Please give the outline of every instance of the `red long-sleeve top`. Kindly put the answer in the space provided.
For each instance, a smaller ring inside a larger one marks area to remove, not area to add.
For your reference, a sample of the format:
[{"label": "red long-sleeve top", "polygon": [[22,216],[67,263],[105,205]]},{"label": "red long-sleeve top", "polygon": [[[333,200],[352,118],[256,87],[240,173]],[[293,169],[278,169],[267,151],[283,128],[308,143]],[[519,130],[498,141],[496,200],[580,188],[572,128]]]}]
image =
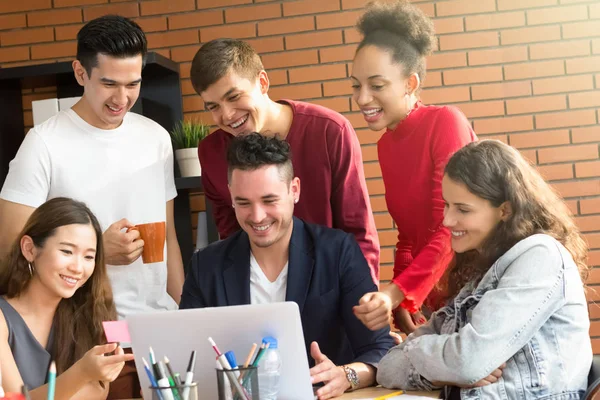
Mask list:
[{"label": "red long-sleeve top", "polygon": [[[301,184],[301,193],[299,201],[295,206],[294,215],[308,222],[340,229],[354,235],[369,265],[374,282],[379,285],[379,241],[367,190],[360,146],[355,132],[349,121],[337,112],[314,104],[288,100],[282,100],[278,102],[291,106],[293,113],[293,121],[285,139],[290,145],[295,176],[299,177]],[[211,201],[216,224],[221,238],[225,238],[240,229],[234,212],[228,187],[226,154],[228,146],[233,138],[231,134],[219,129],[200,142],[198,151],[202,170],[202,181],[206,197]]]},{"label": "red long-sleeve top", "polygon": [[386,192],[385,196],[388,209],[398,228],[398,241],[396,246],[393,281],[406,296],[400,306],[411,312],[417,311],[444,273],[453,257],[450,241],[450,231],[442,225],[444,208],[441,185],[445,166],[451,155],[463,146],[477,139],[467,119],[457,108],[451,107],[427,106],[418,102],[409,116],[398,125],[395,130],[387,130],[378,142],[378,155]]}]

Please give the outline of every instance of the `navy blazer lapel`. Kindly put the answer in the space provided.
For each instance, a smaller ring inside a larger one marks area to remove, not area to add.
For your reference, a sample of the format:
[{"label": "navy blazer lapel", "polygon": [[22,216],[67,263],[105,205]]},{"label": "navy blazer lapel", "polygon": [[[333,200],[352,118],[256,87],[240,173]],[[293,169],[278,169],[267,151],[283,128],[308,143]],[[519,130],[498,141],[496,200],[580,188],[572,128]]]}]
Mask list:
[{"label": "navy blazer lapel", "polygon": [[304,305],[308,292],[312,277],[314,265],[313,244],[312,238],[306,232],[303,221],[294,216],[294,224],[292,236],[290,241],[289,256],[288,273],[286,295],[286,301],[293,301],[297,303],[302,314]]},{"label": "navy blazer lapel", "polygon": [[242,231],[235,245],[231,246],[232,250],[228,256],[222,272],[227,301],[227,305],[239,305],[250,304],[250,248],[248,235]]}]

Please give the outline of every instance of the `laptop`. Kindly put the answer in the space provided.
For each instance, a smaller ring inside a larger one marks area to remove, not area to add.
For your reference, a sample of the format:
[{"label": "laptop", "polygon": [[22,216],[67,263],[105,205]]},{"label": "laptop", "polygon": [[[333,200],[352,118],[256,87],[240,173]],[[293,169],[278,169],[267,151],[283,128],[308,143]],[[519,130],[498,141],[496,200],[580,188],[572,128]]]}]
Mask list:
[{"label": "laptop", "polygon": [[207,338],[212,337],[221,352],[234,351],[238,363],[243,364],[254,342],[260,346],[263,337],[270,336],[277,338],[282,361],[279,400],[305,400],[314,398],[298,305],[292,302],[170,311],[132,315],[126,318],[128,325],[135,362],[141,384],[144,399],[151,399],[150,382],[145,372],[142,357],[149,362],[149,348],[152,347],[157,360],[163,360],[164,356],[168,357],[173,371],[184,377],[192,349],[196,351],[196,363],[194,373],[194,380],[198,385],[200,399],[218,400],[216,370],[216,354]]}]

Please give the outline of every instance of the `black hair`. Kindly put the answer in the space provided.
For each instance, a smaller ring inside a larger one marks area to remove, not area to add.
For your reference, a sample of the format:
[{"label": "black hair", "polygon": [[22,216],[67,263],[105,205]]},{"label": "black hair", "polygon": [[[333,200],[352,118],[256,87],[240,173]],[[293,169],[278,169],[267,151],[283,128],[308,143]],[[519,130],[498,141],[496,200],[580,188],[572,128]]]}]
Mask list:
[{"label": "black hair", "polygon": [[426,72],[426,64],[425,57],[431,54],[434,47],[435,37],[433,22],[425,15],[423,11],[406,0],[398,0],[393,2],[372,2],[368,4],[366,10],[357,23],[357,28],[363,37],[356,51],[357,52],[365,46],[372,45],[390,53],[394,62],[402,65],[406,76],[416,73],[423,82]]},{"label": "black hair", "polygon": [[246,171],[250,171],[258,169],[264,166],[274,165],[278,166],[281,178],[288,184],[292,181],[294,175],[293,170],[290,148],[289,143],[276,137],[267,137],[255,132],[235,137],[229,146],[227,155],[228,167],[228,180],[231,181],[232,172],[236,169]]},{"label": "black hair", "polygon": [[85,69],[88,75],[91,76],[92,69],[98,65],[98,53],[117,58],[126,58],[141,55],[144,61],[147,53],[147,41],[144,33],[138,24],[127,18],[116,15],[106,15],[90,21],[77,33],[77,58]]}]

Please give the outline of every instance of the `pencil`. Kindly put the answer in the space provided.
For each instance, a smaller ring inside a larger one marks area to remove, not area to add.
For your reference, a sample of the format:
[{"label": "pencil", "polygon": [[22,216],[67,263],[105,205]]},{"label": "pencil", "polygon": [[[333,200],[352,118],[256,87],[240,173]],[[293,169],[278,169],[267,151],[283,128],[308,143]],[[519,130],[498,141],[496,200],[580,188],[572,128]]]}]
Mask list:
[{"label": "pencil", "polygon": [[48,383],[47,400],[54,400],[55,391],[56,373],[56,366],[55,361],[52,361],[49,368],[48,379]]},{"label": "pencil", "polygon": [[401,391],[396,391],[398,392],[395,392],[381,396],[375,398],[374,400],[383,400],[391,398],[397,396],[401,395],[405,392]]},{"label": "pencil", "polygon": [[252,357],[257,347],[257,344],[255,343],[254,342],[249,353],[246,360],[243,365],[243,368],[247,368],[250,364]]}]

